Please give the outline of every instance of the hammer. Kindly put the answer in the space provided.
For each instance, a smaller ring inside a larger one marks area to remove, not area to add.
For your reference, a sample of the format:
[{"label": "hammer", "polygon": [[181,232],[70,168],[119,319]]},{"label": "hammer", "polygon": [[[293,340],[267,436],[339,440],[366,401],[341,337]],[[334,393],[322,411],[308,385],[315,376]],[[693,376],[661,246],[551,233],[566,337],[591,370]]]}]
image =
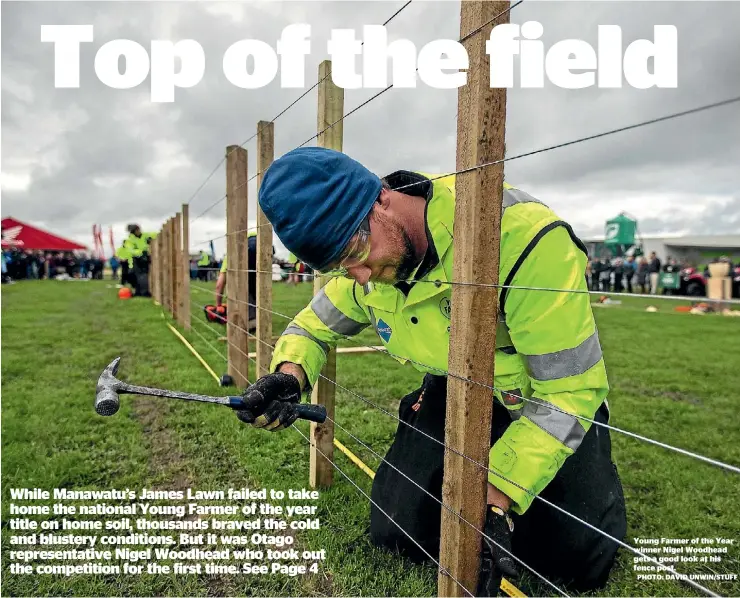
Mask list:
[{"label": "hammer", "polygon": [[[97,385],[94,406],[97,413],[102,416],[112,416],[119,410],[120,406],[119,394],[134,394],[163,397],[224,405],[236,410],[244,410],[248,408],[240,396],[217,397],[156,388],[132,385],[121,381],[116,378],[121,357],[118,357],[106,367],[100,376]],[[304,404],[297,404],[296,409],[299,418],[319,423],[324,423],[326,416],[326,408],[320,405]]]}]

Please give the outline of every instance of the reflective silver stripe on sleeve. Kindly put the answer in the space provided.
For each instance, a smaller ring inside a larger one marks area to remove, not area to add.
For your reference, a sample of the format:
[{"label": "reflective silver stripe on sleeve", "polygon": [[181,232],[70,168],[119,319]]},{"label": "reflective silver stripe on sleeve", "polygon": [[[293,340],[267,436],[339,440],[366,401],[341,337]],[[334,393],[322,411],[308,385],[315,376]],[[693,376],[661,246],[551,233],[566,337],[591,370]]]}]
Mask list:
[{"label": "reflective silver stripe on sleeve", "polygon": [[311,334],[305,330],[296,325],[291,324],[284,331],[281,336],[292,334],[302,336],[307,338],[318,344],[321,348],[325,354],[328,354],[330,348],[328,344],[318,339]]},{"label": "reflective silver stripe on sleeve", "polygon": [[525,417],[531,421],[540,428],[558,440],[564,445],[574,451],[578,448],[586,433],[579,420],[575,416],[552,409],[545,404],[531,398],[521,410],[521,417]]},{"label": "reflective silver stripe on sleeve", "polygon": [[544,203],[522,190],[514,188],[510,189],[504,187],[502,205],[504,209],[520,203],[530,203],[528,202],[538,203],[544,205]]},{"label": "reflective silver stripe on sleeve", "polygon": [[346,336],[353,336],[365,329],[369,325],[357,321],[347,316],[334,305],[326,294],[324,289],[322,288],[312,301],[311,306],[312,309],[321,322],[334,332]]},{"label": "reflective silver stripe on sleeve", "polygon": [[603,357],[597,331],[575,348],[539,355],[523,355],[531,377],[540,381],[556,380],[585,373]]}]

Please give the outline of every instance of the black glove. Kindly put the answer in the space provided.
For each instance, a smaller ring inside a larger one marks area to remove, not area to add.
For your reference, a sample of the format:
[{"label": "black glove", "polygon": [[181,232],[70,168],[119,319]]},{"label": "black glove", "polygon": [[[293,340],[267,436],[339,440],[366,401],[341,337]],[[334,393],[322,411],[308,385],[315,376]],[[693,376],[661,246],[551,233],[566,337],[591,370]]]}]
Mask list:
[{"label": "black glove", "polygon": [[517,561],[511,556],[512,550],[512,535],[514,527],[510,517],[501,509],[489,504],[486,511],[486,520],[484,530],[482,557],[477,596],[484,597],[500,596],[499,590],[503,575],[512,580],[520,575],[520,570]]},{"label": "black glove", "polygon": [[298,416],[295,406],[300,400],[301,391],[298,379],[290,374],[276,372],[262,377],[243,392],[241,399],[247,405],[245,409],[236,411],[237,416],[240,421],[251,424],[257,428],[264,428],[274,432],[288,427],[294,423]]}]

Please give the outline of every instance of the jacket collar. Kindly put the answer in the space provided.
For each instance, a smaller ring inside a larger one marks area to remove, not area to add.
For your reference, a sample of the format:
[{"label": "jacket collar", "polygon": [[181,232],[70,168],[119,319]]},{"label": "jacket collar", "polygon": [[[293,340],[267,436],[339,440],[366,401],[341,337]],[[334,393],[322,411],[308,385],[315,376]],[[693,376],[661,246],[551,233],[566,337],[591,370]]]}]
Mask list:
[{"label": "jacket collar", "polygon": [[453,246],[453,232],[455,203],[454,196],[446,186],[440,185],[435,181],[434,196],[427,205],[426,216],[426,223],[427,229],[438,257],[437,262],[432,269],[419,279],[419,283],[415,284],[409,293],[405,303],[407,307],[449,290],[449,278],[445,266],[449,266],[452,262],[447,257]]},{"label": "jacket collar", "polygon": [[[422,267],[428,262],[434,264],[427,273],[420,272],[420,283],[413,285],[405,301],[406,306],[417,303],[449,289],[449,278],[445,270],[446,256],[452,247],[455,205],[454,188],[454,176],[433,180],[437,175],[404,171],[397,171],[384,178],[392,188],[416,183],[399,191],[412,195],[425,197],[427,204],[425,210],[425,221],[428,243],[428,250],[422,261]],[[391,297],[397,297],[398,293],[394,285],[372,285],[373,291],[366,298],[366,302],[369,306],[381,309],[395,309],[395,304],[390,306]],[[391,291],[383,293],[384,287]]]}]

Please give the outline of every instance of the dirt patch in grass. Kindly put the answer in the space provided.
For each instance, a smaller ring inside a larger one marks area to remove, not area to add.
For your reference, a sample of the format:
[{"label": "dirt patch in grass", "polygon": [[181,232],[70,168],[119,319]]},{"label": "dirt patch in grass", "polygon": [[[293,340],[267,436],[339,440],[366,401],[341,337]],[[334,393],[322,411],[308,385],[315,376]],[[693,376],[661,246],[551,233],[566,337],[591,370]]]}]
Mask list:
[{"label": "dirt patch in grass", "polygon": [[663,390],[635,385],[627,383],[619,383],[614,385],[616,390],[620,392],[637,396],[659,398],[666,398],[676,402],[682,402],[703,407],[703,402],[701,398],[696,395],[672,390]]},{"label": "dirt patch in grass", "polygon": [[304,582],[304,588],[307,595],[320,596],[334,596],[333,578],[332,574],[320,569],[319,573],[313,574],[306,574]]},{"label": "dirt patch in grass", "polygon": [[[133,405],[133,416],[141,425],[147,444],[149,459],[149,467],[152,478],[156,480],[151,489],[156,490],[177,490],[184,491],[189,488],[198,489],[198,482],[187,469],[187,464],[192,462],[192,457],[186,454],[187,449],[180,448],[176,431],[170,428],[172,420],[170,406],[162,401],[140,398]],[[244,595],[246,578],[235,575],[208,575],[203,577],[207,590],[207,596],[233,596]],[[331,578],[322,572],[318,574],[308,574],[303,577],[309,590],[300,592],[316,595],[331,595]],[[272,547],[277,550],[285,550],[291,547],[301,552],[300,537],[294,529],[266,531],[272,536],[292,536],[293,543],[285,542],[284,548]],[[238,487],[246,481],[233,471],[234,480],[223,480],[223,483]],[[182,519],[187,520],[210,519],[208,515],[186,514]],[[257,584],[253,589],[258,593],[268,591]],[[218,543],[210,549],[223,549],[222,544]],[[189,549],[191,545],[180,545],[177,549]],[[201,549],[208,550],[208,546],[202,545]],[[271,565],[271,561],[264,561],[265,564]],[[302,560],[295,563],[303,564]]]},{"label": "dirt patch in grass", "polygon": [[[149,446],[150,461],[149,466],[154,479],[161,480],[153,490],[184,491],[195,486],[194,481],[186,469],[187,458],[176,442],[176,436],[167,424],[168,406],[161,401],[142,399],[135,402],[133,409],[134,417],[141,425]],[[208,596],[222,596],[237,595],[238,589],[235,577],[226,575],[208,575],[203,578],[208,588]],[[194,521],[205,517],[198,514],[187,514],[181,519]],[[175,549],[188,549],[191,545],[178,545]]]},{"label": "dirt patch in grass", "polygon": [[186,458],[177,445],[173,432],[168,429],[166,421],[168,410],[161,400],[157,401],[149,399],[138,399],[134,402],[133,411],[134,417],[141,425],[150,446],[150,469],[154,477],[162,480],[162,487],[154,489],[181,490],[191,487],[193,482],[185,468]]}]

